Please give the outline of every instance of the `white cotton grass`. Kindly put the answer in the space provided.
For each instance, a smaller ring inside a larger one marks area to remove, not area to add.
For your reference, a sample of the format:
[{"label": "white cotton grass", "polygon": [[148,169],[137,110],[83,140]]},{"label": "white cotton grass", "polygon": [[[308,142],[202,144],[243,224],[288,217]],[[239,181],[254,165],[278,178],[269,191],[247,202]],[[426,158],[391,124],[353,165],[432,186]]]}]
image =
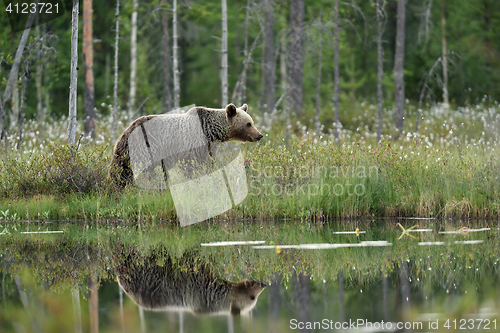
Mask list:
[{"label": "white cotton grass", "polygon": [[[500,134],[500,108],[498,103],[491,103],[487,106],[481,103],[474,106],[460,107],[454,110],[437,103],[422,111],[418,133],[414,133],[416,108],[408,103],[406,112],[414,116],[405,118],[405,129],[399,134],[400,140],[396,146],[400,151],[402,160],[414,155],[416,146],[424,147],[429,158],[433,155],[436,163],[442,162],[438,160],[449,148],[460,147],[478,154],[490,153],[498,150]],[[324,119],[317,134],[315,130],[314,117],[310,117],[307,109],[299,119],[291,120],[287,126],[286,113],[280,110],[272,115],[266,115],[266,125],[262,125],[262,116],[257,107],[250,110],[257,127],[263,132],[268,140],[278,140],[283,145],[283,132],[287,127],[290,141],[310,140],[317,144],[327,145],[335,142],[335,131],[332,123],[326,124]],[[370,149],[376,145],[378,119],[375,105],[362,102],[352,112],[341,114],[341,121],[338,125],[338,136],[341,146],[348,149],[353,146],[365,144]],[[25,154],[44,152],[54,142],[67,144],[67,115],[57,119],[47,117],[40,127],[36,119],[27,119],[23,125],[23,139],[19,152]],[[94,144],[98,146],[114,145],[116,138],[111,138],[113,120],[108,109],[106,116],[96,108]],[[383,141],[391,141],[395,132],[394,127],[394,111],[390,109],[383,109],[382,137]],[[17,126],[11,126],[6,137],[8,151],[17,151],[18,133]],[[116,125],[116,137],[133,121],[128,118],[127,112],[119,110]],[[78,118],[76,141],[83,132],[83,121]],[[100,106],[102,110],[111,108],[103,102]],[[84,139],[87,142],[91,141],[89,137]],[[332,119],[333,113],[328,119]]]}]

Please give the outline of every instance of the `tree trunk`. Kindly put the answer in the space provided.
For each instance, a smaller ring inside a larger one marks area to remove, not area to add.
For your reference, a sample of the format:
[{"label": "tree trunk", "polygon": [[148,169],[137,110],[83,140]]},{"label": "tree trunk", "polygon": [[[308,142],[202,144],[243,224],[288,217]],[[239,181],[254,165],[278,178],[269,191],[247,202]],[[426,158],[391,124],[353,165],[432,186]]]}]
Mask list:
[{"label": "tree trunk", "polygon": [[174,89],[174,109],[180,109],[180,82],[178,64],[178,49],[177,20],[177,0],[173,0],[173,67]]},{"label": "tree trunk", "polygon": [[89,276],[88,280],[89,298],[89,306],[90,328],[90,333],[99,333],[99,310],[98,289],[97,282],[95,278]]},{"label": "tree trunk", "polygon": [[[309,286],[309,278],[304,272],[297,274],[295,269],[293,269],[292,272],[293,285],[296,302],[297,319],[301,322],[311,322],[311,294]],[[303,332],[312,332],[312,330],[307,328],[304,330],[300,330]]]},{"label": "tree trunk", "polygon": [[281,278],[279,273],[275,272],[271,278],[271,282],[269,286],[268,297],[269,318],[271,319],[271,327],[279,328],[279,324],[277,325],[275,324],[279,323],[280,312],[282,305],[280,294]]},{"label": "tree trunk", "polygon": [[297,113],[302,109],[303,103],[303,80],[304,52],[303,41],[304,29],[303,25],[304,17],[304,0],[292,0],[290,3],[290,33],[289,58],[289,87],[288,102],[292,110]]},{"label": "tree trunk", "polygon": [[78,24],[79,4],[79,0],[73,0],[72,17],[71,49],[70,81],[69,105],[68,130],[68,143],[71,144],[75,143],[76,131],[77,100],[77,79],[78,75],[77,71],[78,59]]},{"label": "tree trunk", "polygon": [[17,126],[17,121],[19,117],[19,73],[16,73],[12,87],[12,93],[11,104],[12,116],[9,118],[11,119],[10,128],[16,128]]},{"label": "tree trunk", "polygon": [[409,271],[408,262],[405,260],[401,260],[401,263],[399,269],[401,287],[402,305],[403,315],[406,316],[407,312],[410,308],[410,298],[411,294],[410,292]]},{"label": "tree trunk", "polygon": [[[164,98],[165,112],[168,112],[172,110],[171,82],[170,65],[170,57],[169,22],[168,11],[164,8],[162,21],[163,25],[163,45],[164,51],[163,55],[164,61],[164,78],[165,80],[164,85]],[[162,5],[166,5],[166,0],[162,0]]]},{"label": "tree trunk", "polygon": [[21,88],[20,105],[18,119],[18,135],[17,150],[20,150],[22,141],[23,133],[22,126],[23,128],[23,123],[25,115],[24,111],[25,107],[25,92],[27,77],[26,78],[27,66],[27,60],[25,63],[25,68],[23,69],[23,73],[21,77],[22,82],[21,84]]},{"label": "tree trunk", "polygon": [[395,125],[397,130],[396,139],[400,136],[403,130],[405,97],[404,76],[403,72],[404,68],[405,42],[405,0],[397,0],[397,22],[396,43],[395,58],[394,73],[395,95]]},{"label": "tree trunk", "polygon": [[28,318],[31,324],[31,331],[35,332],[36,333],[42,332],[37,322],[39,321],[35,320],[35,315],[29,310],[33,307],[29,305],[32,305],[34,303],[29,294],[27,294],[24,290],[23,292],[23,287],[20,279],[18,275],[14,275],[14,281],[16,285],[18,293],[19,293],[20,299]]},{"label": "tree trunk", "polygon": [[93,26],[92,17],[93,13],[92,4],[92,0],[83,0],[83,45],[84,77],[85,84],[84,87],[84,125],[85,135],[89,136],[93,139],[95,136],[95,129],[94,122],[95,114],[94,109],[95,105],[94,86],[93,63]]},{"label": "tree trunk", "polygon": [[[49,86],[46,85],[45,88],[45,103],[44,112],[43,110],[44,117],[46,116],[50,116],[50,93]],[[47,80],[48,79],[44,80],[47,81]]]},{"label": "tree trunk", "polygon": [[72,295],[73,315],[74,319],[75,331],[77,333],[82,333],[81,307],[80,304],[79,291],[78,287],[73,287],[71,291]]},{"label": "tree trunk", "polygon": [[[282,90],[283,94],[288,95],[289,91],[288,82],[287,61],[286,62],[287,49],[286,36],[283,37],[281,41],[280,62],[281,82]],[[290,133],[290,106],[286,99],[284,104],[285,124],[285,141],[287,144],[289,139]]]},{"label": "tree trunk", "polygon": [[[322,71],[322,37],[320,31],[319,35],[318,46],[318,68],[316,96],[315,101],[316,106],[315,125],[315,136],[318,137],[320,136],[321,125],[320,120],[321,98],[321,93]],[[322,27],[322,10],[320,10],[319,18],[320,22],[319,23],[320,27]]]},{"label": "tree trunk", "polygon": [[129,98],[128,109],[129,117],[132,121],[135,111],[136,87],[137,58],[137,10],[138,4],[137,0],[133,0],[133,11],[131,17],[131,37],[130,46],[131,58],[130,69],[131,67],[130,76],[130,85]]},{"label": "tree trunk", "polygon": [[228,35],[227,37],[228,32],[227,23],[227,4],[226,0],[221,0],[222,12],[222,47],[221,74],[222,106],[223,109],[228,103],[228,48],[227,43]]},{"label": "tree trunk", "polygon": [[343,322],[345,318],[345,312],[344,293],[344,282],[343,269],[339,270],[337,278],[338,278],[339,292],[339,318],[341,322]]},{"label": "tree trunk", "polygon": [[[116,1],[115,20],[115,43],[114,47],[115,51],[114,56],[114,76],[113,99],[112,124],[112,139],[113,143],[117,138],[117,134],[116,132],[117,130],[116,125],[117,121],[118,93],[118,65],[119,43],[119,9],[120,5],[119,0]],[[129,120],[132,121],[132,119]]]},{"label": "tree trunk", "polygon": [[386,274],[387,273],[383,273],[382,282],[382,292],[383,296],[382,297],[383,317],[384,321],[389,322],[388,309],[389,292],[388,289],[389,289],[388,284],[388,278]]},{"label": "tree trunk", "polygon": [[274,44],[274,19],[273,8],[271,0],[264,0],[264,7],[265,26],[264,39],[264,66],[262,74],[263,76],[263,96],[262,100],[263,108],[263,123],[266,124],[265,120],[266,114],[271,112],[275,102],[275,72],[276,70]]},{"label": "tree trunk", "polygon": [[339,66],[338,61],[339,63],[338,54],[339,50],[338,39],[338,21],[339,1],[335,0],[334,7],[334,96],[333,100],[334,104],[334,132],[335,140],[338,145],[339,141],[339,84],[340,86],[339,77]]},{"label": "tree trunk", "polygon": [[377,142],[381,142],[382,132],[382,119],[383,97],[382,85],[383,73],[383,57],[382,38],[383,32],[382,17],[385,0],[377,0],[376,5],[377,31],[377,47],[378,59],[377,82],[377,92],[378,114],[378,123],[377,138]]},{"label": "tree trunk", "polygon": [[[490,30],[491,22],[491,16],[496,14],[495,11],[490,11],[491,8],[488,1],[483,1],[483,10],[484,30],[484,34],[485,56],[485,60],[484,64],[487,71],[490,73],[492,69],[491,66],[492,61],[496,61],[497,57],[496,49],[492,48],[491,41],[491,28]],[[491,95],[492,81],[486,81],[486,93],[489,98]]]},{"label": "tree trunk", "polygon": [[317,80],[316,99],[315,97],[316,102],[315,129],[315,135],[319,137],[321,128],[320,130],[321,125],[320,121],[321,99],[321,93],[322,71],[322,45],[321,40],[318,46],[318,73]]},{"label": "tree trunk", "polygon": [[[19,68],[25,46],[29,36],[30,30],[35,16],[32,12],[28,18],[26,25],[18,46],[15,57],[14,62],[11,69],[7,83],[2,99],[0,99],[0,132],[1,130],[0,139],[6,137],[5,128],[5,107],[7,100],[11,97],[12,90],[14,83],[17,84],[17,80]],[[37,6],[39,0],[35,0],[34,4]]]},{"label": "tree trunk", "polygon": [[243,75],[241,83],[240,94],[239,92],[237,101],[238,105],[242,105],[246,99],[246,87],[247,77],[246,73],[248,65],[248,44],[249,26],[250,10],[251,0],[247,0],[246,14],[245,21],[245,30],[244,53],[244,69],[242,75]]},{"label": "tree trunk", "polygon": [[111,69],[110,60],[110,52],[108,51],[106,51],[105,60],[105,65],[104,84],[104,95],[106,99],[109,98],[109,94],[110,76]]},{"label": "tree trunk", "polygon": [[349,90],[350,90],[349,95],[349,99],[352,104],[356,101],[356,91],[358,83],[356,79],[356,61],[354,45],[354,36],[349,37],[349,65],[345,71],[349,79],[348,83],[346,85]]},{"label": "tree trunk", "polygon": [[[39,135],[38,133],[39,142],[43,142],[43,135],[44,137],[43,128],[44,115],[43,112],[43,87],[42,83],[43,69],[42,53],[43,47],[43,39],[37,46],[37,57],[36,80],[37,104],[37,111],[38,127]],[[37,25],[36,30],[37,40],[40,40],[40,27]]]},{"label": "tree trunk", "polygon": [[442,57],[443,79],[443,103],[445,107],[449,106],[448,82],[448,62],[447,53],[446,30],[446,19],[445,0],[441,0],[441,16],[442,38]]}]

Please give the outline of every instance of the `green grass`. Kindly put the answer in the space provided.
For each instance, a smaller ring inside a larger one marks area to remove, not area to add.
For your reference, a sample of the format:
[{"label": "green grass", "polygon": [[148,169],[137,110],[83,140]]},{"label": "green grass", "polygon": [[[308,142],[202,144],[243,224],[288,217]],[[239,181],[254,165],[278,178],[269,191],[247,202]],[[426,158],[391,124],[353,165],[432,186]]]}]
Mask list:
[{"label": "green grass", "polygon": [[[246,155],[248,190],[248,196],[242,203],[218,218],[225,219],[260,218],[302,218],[311,219],[400,216],[435,217],[496,217],[500,210],[500,181],[498,174],[500,162],[495,152],[476,146],[465,148],[431,149],[424,142],[415,141],[411,147],[395,148],[393,143],[386,142],[371,148],[355,145],[348,148],[332,144],[320,145],[307,141],[293,143],[284,148],[274,147],[270,144],[259,145]],[[35,186],[30,187],[25,184],[34,181],[30,170],[34,163],[24,169],[18,164],[19,173],[29,173],[24,179],[22,175],[10,180],[7,175],[12,165],[6,167],[6,161],[0,171],[3,177],[2,186],[3,194],[0,203],[0,211],[9,211],[5,219],[49,219],[72,219],[121,218],[126,219],[167,220],[176,218],[172,199],[168,191],[149,191],[131,187],[119,193],[104,176],[85,192],[74,192],[65,180],[51,178],[43,179]],[[90,174],[97,173],[93,166],[78,166]],[[107,159],[103,157],[97,167],[106,166]]]},{"label": "green grass", "polygon": [[[500,176],[499,143],[500,113],[497,104],[473,106],[456,110],[445,109],[435,106],[423,111],[419,134],[412,133],[416,111],[410,104],[405,130],[398,141],[392,139],[390,118],[384,121],[384,138],[381,144],[376,144],[374,131],[376,124],[372,106],[362,103],[355,106],[350,115],[343,113],[340,145],[335,144],[331,128],[324,128],[322,134],[316,135],[298,121],[293,120],[292,133],[287,144],[283,138],[284,124],[279,113],[274,122],[274,129],[262,129],[269,134],[261,143],[242,145],[244,152],[249,194],[243,202],[215,219],[314,219],[400,216],[485,218],[498,217],[500,213]],[[4,220],[77,219],[91,220],[96,219],[173,220],[177,218],[169,191],[148,191],[133,187],[118,192],[107,176],[111,147],[105,138],[98,143],[79,147],[50,143],[38,149],[36,141],[24,143],[32,148],[23,153],[11,152],[0,160],[0,218]],[[312,110],[305,110],[304,118],[312,118]],[[105,132],[100,137],[107,138],[109,133]],[[56,123],[53,128],[63,128]]]}]

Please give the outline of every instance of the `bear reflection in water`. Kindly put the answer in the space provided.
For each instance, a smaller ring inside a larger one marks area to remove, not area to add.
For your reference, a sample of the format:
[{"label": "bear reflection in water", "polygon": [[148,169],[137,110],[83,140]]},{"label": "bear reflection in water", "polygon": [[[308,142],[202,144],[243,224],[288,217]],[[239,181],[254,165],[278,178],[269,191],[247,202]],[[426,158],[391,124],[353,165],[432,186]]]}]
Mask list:
[{"label": "bear reflection in water", "polygon": [[138,305],[147,310],[162,311],[187,311],[196,314],[221,314],[242,315],[249,314],[257,302],[258,297],[265,287],[263,283],[248,280],[239,282],[226,281],[215,276],[205,263],[200,264],[199,259],[194,256],[185,255],[178,259],[170,257],[167,253],[153,254],[143,257],[134,252],[123,257],[118,260],[116,269],[118,282],[126,294]]}]

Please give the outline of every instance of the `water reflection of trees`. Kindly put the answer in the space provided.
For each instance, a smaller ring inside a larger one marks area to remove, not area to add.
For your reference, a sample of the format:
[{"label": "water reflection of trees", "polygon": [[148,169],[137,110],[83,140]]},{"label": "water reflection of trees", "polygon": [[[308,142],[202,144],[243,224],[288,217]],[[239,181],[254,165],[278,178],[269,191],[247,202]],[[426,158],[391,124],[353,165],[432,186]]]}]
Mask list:
[{"label": "water reflection of trees", "polygon": [[[381,234],[376,237],[391,240],[395,244],[389,249],[358,248],[329,250],[303,250],[257,251],[248,247],[214,248],[198,247],[200,236],[196,234],[182,240],[184,245],[162,243],[146,240],[154,234],[127,230],[118,235],[104,230],[96,236],[68,235],[39,238],[12,235],[0,239],[2,259],[3,303],[15,300],[23,312],[18,291],[35,290],[24,271],[28,271],[45,291],[78,290],[77,299],[89,297],[89,276],[98,286],[126,275],[154,286],[154,290],[169,289],[164,285],[158,284],[158,277],[173,274],[172,288],[187,290],[182,280],[199,280],[209,284],[226,284],[227,280],[238,281],[250,276],[270,284],[265,298],[258,301],[269,313],[269,326],[274,327],[290,310],[301,320],[316,320],[318,315],[318,303],[323,304],[320,313],[333,319],[344,320],[363,314],[369,319],[399,320],[408,319],[415,308],[439,310],[455,303],[468,291],[468,297],[476,297],[474,301],[463,306],[460,311],[475,306],[498,290],[499,272],[498,239],[494,231],[483,236],[475,233],[474,238],[485,240],[482,244],[469,245],[455,244],[455,240],[466,236],[440,236],[436,234],[420,236],[421,241],[446,241],[443,246],[418,246],[416,240],[409,238],[398,239],[396,234]],[[226,301],[219,301],[220,308],[207,306],[198,310],[186,305],[186,310],[196,313],[218,312],[231,313]],[[369,304],[375,306],[371,313],[362,313],[359,304]],[[304,234],[303,242],[319,242],[312,237],[317,233]],[[14,279],[18,274],[22,286],[17,288]],[[308,269],[296,268],[298,261]],[[84,328],[90,320],[83,318]]]}]

